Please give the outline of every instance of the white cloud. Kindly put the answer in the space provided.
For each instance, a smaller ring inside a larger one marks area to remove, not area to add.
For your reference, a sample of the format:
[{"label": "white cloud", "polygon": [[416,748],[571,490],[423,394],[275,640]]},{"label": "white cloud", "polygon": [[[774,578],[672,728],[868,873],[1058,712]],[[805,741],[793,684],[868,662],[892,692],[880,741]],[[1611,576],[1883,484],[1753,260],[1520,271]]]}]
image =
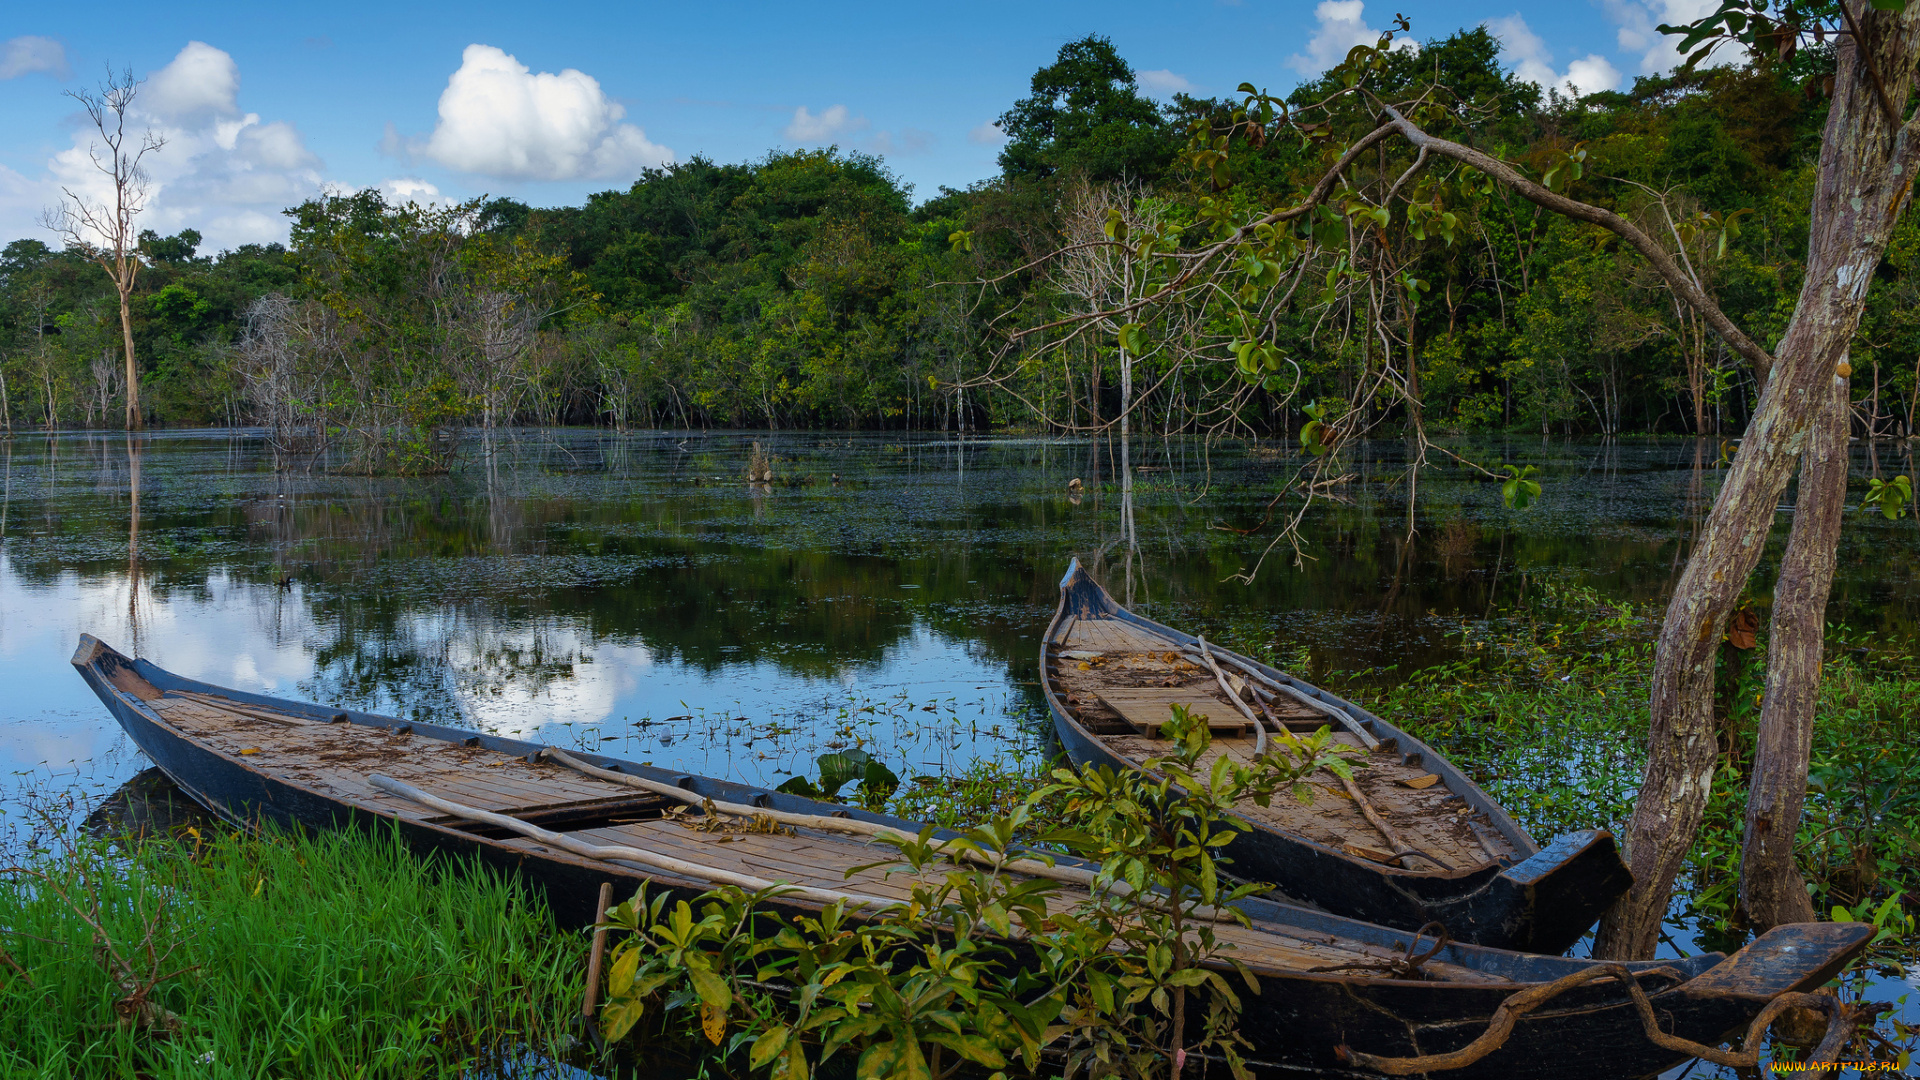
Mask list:
[{"label": "white cloud", "polygon": [[967,137],[969,142],[978,145],[998,145],[1007,141],[1007,137],[997,123],[993,122],[980,124],[969,131]]},{"label": "white cloud", "polygon": [[149,76],[139,92],[140,105],[165,120],[182,120],[208,114],[230,115],[236,112],[239,83],[238,67],[229,53],[202,42],[192,40],[169,64]]},{"label": "white cloud", "polygon": [[422,206],[441,205],[450,202],[433,183],[416,177],[400,177],[383,180],[378,186],[390,204],[414,203]]},{"label": "white cloud", "polygon": [[1191,93],[1196,87],[1185,77],[1166,69],[1157,69],[1137,72],[1136,77],[1138,84],[1151,93],[1170,96],[1175,93]]},{"label": "white cloud", "polygon": [[[230,54],[203,42],[191,42],[164,68],[148,75],[131,107],[129,129],[164,139],[164,145],[141,162],[149,178],[149,200],[136,226],[167,234],[191,227],[203,233],[206,252],[248,243],[284,240],[289,226],[280,211],[322,191],[321,163],[292,124],[239,111],[239,69]],[[42,177],[0,176],[0,226],[15,235],[47,235],[31,223],[41,208],[59,203],[64,188],[89,201],[108,202],[112,193],[108,180],[92,165],[91,154],[100,136],[89,126],[73,130],[70,145],[52,156]]]},{"label": "white cloud", "polygon": [[0,44],[0,80],[7,80],[35,72],[46,72],[64,80],[71,74],[64,48],[59,41],[46,37],[27,35],[13,38]]},{"label": "white cloud", "polygon": [[[1317,26],[1307,45],[1307,52],[1289,57],[1287,63],[1304,76],[1315,77],[1344,61],[1348,52],[1356,45],[1373,45],[1383,31],[1367,27],[1364,17],[1364,0],[1323,0],[1315,10]],[[1392,48],[1408,51],[1417,51],[1419,45],[1409,38],[1399,38],[1393,44]]]},{"label": "white cloud", "polygon": [[640,128],[623,122],[624,108],[607,97],[597,80],[575,69],[535,74],[502,49],[474,43],[464,50],[461,67],[451,76],[439,102],[439,122],[421,150],[427,157],[456,170],[506,178],[551,180],[622,177],[673,161],[672,150],[650,142]]},{"label": "white cloud", "polygon": [[1576,96],[1617,88],[1621,79],[1620,72],[1605,58],[1595,53],[1571,62],[1564,74],[1555,70],[1551,51],[1519,13],[1489,20],[1484,25],[1501,43],[1503,57],[1514,65],[1514,74],[1522,80]]},{"label": "white cloud", "polygon": [[784,133],[787,141],[799,143],[825,142],[842,133],[863,130],[870,126],[865,117],[853,117],[845,105],[837,104],[827,108],[817,115],[813,114],[804,106],[797,108]]},{"label": "white cloud", "polygon": [[[1666,73],[1686,59],[1674,47],[1680,38],[1659,33],[1656,27],[1661,24],[1678,25],[1690,23],[1711,14],[1718,6],[1716,0],[1601,0],[1607,16],[1617,26],[1616,39],[1621,51],[1640,54],[1639,73],[1645,75]],[[1722,49],[1706,62],[1710,67],[1732,62],[1736,50]]]}]

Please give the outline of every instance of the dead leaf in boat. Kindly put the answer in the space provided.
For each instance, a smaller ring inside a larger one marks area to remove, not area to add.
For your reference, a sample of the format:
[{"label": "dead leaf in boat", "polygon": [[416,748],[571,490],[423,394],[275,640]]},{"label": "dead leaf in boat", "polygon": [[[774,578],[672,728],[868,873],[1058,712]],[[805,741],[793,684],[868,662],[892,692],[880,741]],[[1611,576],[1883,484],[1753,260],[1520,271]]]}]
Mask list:
[{"label": "dead leaf in boat", "polygon": [[247,755],[253,755],[260,752],[260,747],[249,747],[240,750],[239,754],[244,756]]},{"label": "dead leaf in boat", "polygon": [[1439,780],[1438,774],[1427,774],[1422,776],[1408,779],[1403,779],[1399,782],[1407,787],[1418,790],[1430,787]]}]

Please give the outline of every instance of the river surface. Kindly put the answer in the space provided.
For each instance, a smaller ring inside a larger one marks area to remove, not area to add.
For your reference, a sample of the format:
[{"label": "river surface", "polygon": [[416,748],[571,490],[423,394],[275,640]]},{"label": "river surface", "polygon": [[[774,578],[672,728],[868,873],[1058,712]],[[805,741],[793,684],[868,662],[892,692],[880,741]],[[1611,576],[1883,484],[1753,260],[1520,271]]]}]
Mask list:
[{"label": "river surface", "polygon": [[[24,791],[79,792],[78,811],[140,771],[145,764],[66,662],[81,632],[209,682],[581,746],[698,773],[776,784],[826,750],[860,743],[907,777],[941,775],[976,759],[1044,753],[1047,731],[1036,683],[1036,648],[1067,561],[1078,554],[1141,612],[1242,646],[1270,644],[1315,671],[1433,664],[1455,655],[1450,635],[1544,580],[1587,586],[1612,599],[1656,603],[1669,589],[1722,475],[1719,447],[1688,442],[1480,442],[1451,448],[1481,465],[1534,465],[1544,493],[1532,508],[1508,510],[1496,483],[1437,454],[1421,474],[1408,537],[1406,445],[1367,445],[1301,521],[1299,554],[1275,533],[1298,509],[1299,456],[1264,446],[1141,439],[1124,451],[1110,441],[861,434],[617,433],[522,429],[472,440],[453,475],[421,479],[275,472],[259,438],[230,432],[17,436],[0,442],[0,812],[17,838]],[[1920,615],[1914,523],[1850,514],[1829,618],[1905,639]],[[1856,476],[1913,474],[1885,445],[1856,449]],[[753,440],[774,454],[774,485],[743,482]]]}]

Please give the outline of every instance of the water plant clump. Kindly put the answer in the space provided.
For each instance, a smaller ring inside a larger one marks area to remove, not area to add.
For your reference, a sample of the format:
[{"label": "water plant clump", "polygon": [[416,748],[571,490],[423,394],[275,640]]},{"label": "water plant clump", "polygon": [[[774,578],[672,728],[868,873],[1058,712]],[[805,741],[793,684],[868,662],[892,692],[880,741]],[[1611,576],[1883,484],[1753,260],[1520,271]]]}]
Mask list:
[{"label": "water plant clump", "polygon": [[[1606,601],[1589,589],[1548,581],[1494,619],[1460,624],[1461,660],[1408,673],[1373,671],[1336,673],[1380,712],[1448,755],[1538,836],[1584,828],[1621,829],[1633,807],[1645,758],[1648,680],[1652,664],[1652,622],[1630,604]],[[1864,965],[1899,978],[1920,962],[1920,750],[1920,680],[1912,674],[1920,643],[1863,634],[1837,624],[1829,628],[1820,702],[1815,713],[1810,788],[1795,851],[1816,910],[1824,917],[1870,920],[1884,929]],[[1721,648],[1717,718],[1721,749],[1705,821],[1668,919],[1668,936],[1724,951],[1739,947],[1750,935],[1738,890],[1745,790],[1764,675],[1766,637],[1738,623]]]},{"label": "water plant clump", "polygon": [[394,835],[242,833],[191,828],[177,838],[95,839],[62,828],[0,872],[0,1075],[48,1077],[397,1077],[471,1076],[511,1061],[522,1076],[530,1063],[555,1061],[572,1043],[565,1019],[577,1010],[585,948],[579,936],[557,933],[544,906],[513,881],[485,869],[418,860]]}]

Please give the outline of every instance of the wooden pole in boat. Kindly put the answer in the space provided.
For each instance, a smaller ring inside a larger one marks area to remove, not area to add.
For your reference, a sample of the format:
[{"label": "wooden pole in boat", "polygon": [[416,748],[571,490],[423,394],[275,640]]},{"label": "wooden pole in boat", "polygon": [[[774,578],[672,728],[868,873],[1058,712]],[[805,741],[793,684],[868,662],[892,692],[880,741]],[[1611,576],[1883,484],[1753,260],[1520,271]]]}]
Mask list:
[{"label": "wooden pole in boat", "polygon": [[1449,864],[1434,856],[1411,846],[1382,818],[1363,792],[1351,778],[1338,777],[1346,792],[1355,803],[1369,823],[1389,842],[1396,857],[1404,864],[1404,857],[1409,854],[1416,855],[1448,870],[1453,869]]},{"label": "wooden pole in boat", "polygon": [[613,886],[612,882],[603,882],[600,888],[596,908],[596,927],[593,934],[587,973],[587,983],[581,1011],[583,1025],[597,1044],[600,1040],[595,1017],[595,1011],[598,1001],[600,979],[608,929],[605,924],[608,909],[612,906]]},{"label": "wooden pole in boat", "polygon": [[604,846],[587,843],[574,837],[550,831],[512,817],[464,805],[434,796],[416,787],[380,774],[369,774],[367,780],[372,787],[453,816],[510,830],[561,850],[592,859],[633,863],[674,874],[690,881],[733,886],[753,892],[775,889],[821,904],[843,901],[852,906],[881,910],[905,906],[905,902],[748,875],[627,846]]},{"label": "wooden pole in boat", "polygon": [[[557,748],[547,747],[537,753],[542,761],[552,761],[595,778],[676,799],[710,812],[748,819],[763,819],[780,824],[886,839],[911,840],[912,836],[891,827],[858,819],[785,812],[759,807],[713,800],[688,790],[630,774],[618,773],[589,764]],[[994,869],[1062,882],[1097,892],[1110,892],[1122,896],[1134,896],[1134,889],[1122,879],[1102,883],[1096,871],[1077,866],[1064,866],[1053,863],[1050,856],[1035,852],[1031,857],[1020,853],[1005,854],[985,849],[962,838],[941,841],[936,851]],[[1192,917],[1222,921],[1236,921],[1232,910],[1201,904],[1191,908]],[[1148,900],[1150,906],[1164,906],[1157,901]]]},{"label": "wooden pole in boat", "polygon": [[[1451,871],[1450,865],[1436,857],[1412,847],[1382,818],[1366,796],[1350,778],[1336,774],[1346,793],[1355,803],[1366,819],[1388,842],[1395,857],[1403,862],[1407,854],[1416,855]],[[1256,716],[1230,687],[1214,658],[1212,649],[1202,637],[1198,637],[1199,652],[1214,675],[1220,687],[1234,705],[1254,724],[1259,735],[1255,752],[1256,757],[1264,753],[1266,740],[1264,723]]]},{"label": "wooden pole in boat", "polygon": [[1215,646],[1198,649],[1194,646],[1186,646],[1184,651],[1191,653],[1198,652],[1209,658],[1217,656],[1256,682],[1273,691],[1285,694],[1312,709],[1337,721],[1359,739],[1370,752],[1380,745],[1378,739],[1366,730],[1365,726],[1344,709],[1327,702],[1316,699],[1296,688],[1277,681]]},{"label": "wooden pole in boat", "polygon": [[1258,758],[1265,755],[1267,747],[1266,731],[1264,722],[1254,714],[1228,684],[1222,672],[1213,657],[1212,649],[1208,647],[1203,636],[1198,638],[1201,655],[1214,676],[1220,688],[1230,701],[1254,726],[1256,737],[1254,756]]}]

